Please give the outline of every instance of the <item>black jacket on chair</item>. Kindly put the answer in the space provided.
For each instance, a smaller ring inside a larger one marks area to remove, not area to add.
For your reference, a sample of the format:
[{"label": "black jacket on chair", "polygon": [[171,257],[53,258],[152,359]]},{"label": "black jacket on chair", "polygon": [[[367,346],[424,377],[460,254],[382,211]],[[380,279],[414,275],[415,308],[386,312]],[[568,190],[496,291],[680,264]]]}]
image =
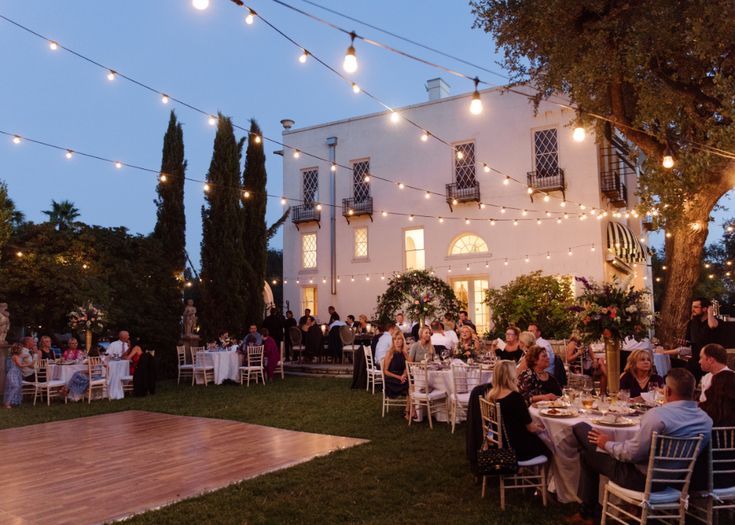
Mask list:
[{"label": "black jacket on chair", "polygon": [[155,359],[150,352],[144,352],[140,357],[133,378],[133,392],[136,397],[143,397],[150,393],[151,395],[155,394],[156,384],[156,364]]},{"label": "black jacket on chair", "polygon": [[485,395],[492,387],[492,383],[487,383],[476,386],[471,392],[467,412],[466,437],[466,452],[471,471],[474,475],[478,475],[477,468],[477,452],[482,447],[484,440],[480,407],[480,397]]}]

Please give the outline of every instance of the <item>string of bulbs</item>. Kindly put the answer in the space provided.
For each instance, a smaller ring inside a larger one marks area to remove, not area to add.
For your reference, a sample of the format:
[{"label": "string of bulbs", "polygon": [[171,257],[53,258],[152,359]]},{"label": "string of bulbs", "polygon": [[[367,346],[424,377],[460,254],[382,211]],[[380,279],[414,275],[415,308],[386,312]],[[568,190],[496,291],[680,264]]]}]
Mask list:
[{"label": "string of bulbs", "polygon": [[[354,42],[356,38],[364,42],[459,77],[475,82],[474,101],[476,93],[479,101],[479,95],[476,84],[480,83],[490,86],[491,84],[474,76],[462,73],[446,66],[430,61],[394,47],[355,33],[306,11],[295,7],[282,0],[271,0],[274,2],[293,11],[338,31],[351,36],[351,44],[345,59],[350,55],[349,62],[351,67],[357,68]],[[621,129],[626,129],[657,138],[654,134],[649,131],[622,123],[608,117],[573,107],[569,102],[563,103],[546,100],[549,102],[576,111],[579,116],[583,115],[610,123]],[[340,13],[336,12],[338,14],[401,39],[407,41],[481,69],[507,79],[498,73],[493,72],[429,47],[393,33],[387,32],[374,26]],[[709,153],[731,159],[735,159],[735,153],[719,148],[689,140],[686,142],[696,148]],[[671,148],[667,145],[662,156],[662,166],[667,169],[674,168],[674,158]],[[248,24],[252,24],[255,13],[251,8],[245,6],[243,0],[231,0],[235,5],[248,8],[250,20]],[[503,88],[510,92],[531,98],[528,94],[516,91],[507,84]],[[197,7],[201,9],[207,9],[209,2],[203,7]],[[476,103],[475,107],[481,111],[481,106]],[[583,133],[584,128],[578,127]],[[319,6],[330,11],[335,11]],[[306,2],[316,5],[312,2]],[[349,72],[346,66],[345,70]]]},{"label": "string of bulbs", "polygon": [[[148,91],[159,95],[163,104],[167,104],[172,101],[207,117],[208,123],[212,126],[216,125],[218,120],[213,114],[183,100],[157,89],[146,83],[107,66],[81,53],[67,47],[19,23],[0,14],[0,19],[4,20],[36,37],[48,42],[49,48],[53,51],[61,49],[105,71],[108,80],[113,81],[120,77]],[[294,157],[298,158],[302,154],[314,159],[327,163],[332,171],[336,171],[340,167],[352,172],[354,168],[327,159],[319,155],[293,148],[278,140],[262,135],[253,134],[247,129],[233,122],[233,127],[251,135],[256,143],[265,140],[291,150]],[[366,183],[371,179],[375,179],[395,185],[400,189],[408,189],[422,192],[427,199],[433,195],[443,197],[445,193],[435,191],[372,174],[366,176]],[[564,209],[568,203],[578,205],[581,213],[589,209],[589,214],[601,219],[608,216],[608,212],[571,201],[562,200],[560,204]],[[498,209],[501,214],[505,214],[508,210],[520,212],[524,218],[529,212],[526,208],[508,206],[492,203],[480,203],[481,210],[488,206]],[[637,212],[625,210],[625,213],[613,212],[613,217],[621,217],[638,216]],[[547,211],[543,212],[546,217],[553,215],[563,216],[567,218],[569,214],[565,211]],[[492,171],[502,174],[499,170],[492,168],[487,163],[483,163],[483,172],[488,173]],[[506,174],[502,183],[507,186],[511,181],[521,183]],[[543,202],[549,202],[551,196],[544,192]],[[429,132],[422,133],[422,141],[428,140]],[[391,110],[391,120],[396,120],[397,113]],[[533,188],[527,186],[527,193],[534,194]],[[529,210],[533,213],[541,213],[540,210]],[[322,61],[325,66],[329,67],[326,63]],[[458,204],[454,200],[453,205]]]}]

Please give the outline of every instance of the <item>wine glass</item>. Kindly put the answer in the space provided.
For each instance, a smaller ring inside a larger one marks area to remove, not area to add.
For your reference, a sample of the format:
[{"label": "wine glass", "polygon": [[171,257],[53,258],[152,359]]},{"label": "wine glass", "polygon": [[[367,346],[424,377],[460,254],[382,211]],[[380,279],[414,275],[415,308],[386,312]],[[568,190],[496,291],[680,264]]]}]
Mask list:
[{"label": "wine glass", "polygon": [[622,389],[618,391],[618,399],[623,406],[627,406],[628,403],[630,399],[630,391],[626,389]]},{"label": "wine glass", "polygon": [[597,407],[604,419],[609,411],[610,407],[610,399],[605,396],[601,396],[597,403]]}]

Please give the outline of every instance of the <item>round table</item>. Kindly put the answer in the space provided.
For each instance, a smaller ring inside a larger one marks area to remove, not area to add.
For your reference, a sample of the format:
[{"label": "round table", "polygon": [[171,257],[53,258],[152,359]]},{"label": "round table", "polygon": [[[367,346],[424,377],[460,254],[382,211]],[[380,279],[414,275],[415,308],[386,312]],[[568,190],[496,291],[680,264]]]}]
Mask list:
[{"label": "round table", "polygon": [[[107,397],[112,400],[123,399],[124,395],[122,380],[125,376],[129,376],[130,361],[126,360],[107,360]],[[67,384],[75,372],[88,372],[88,364],[51,364],[49,367],[51,378],[55,380],[61,380]]]},{"label": "round table", "polygon": [[[428,380],[431,391],[438,390],[447,392],[447,403],[449,403],[450,396],[454,394],[454,385],[452,379],[452,373],[451,369],[444,369],[442,370],[429,370],[428,375]],[[437,421],[445,422],[449,420],[449,414],[445,403],[438,401],[439,410],[432,416]],[[480,373],[480,380],[478,384],[484,384],[492,381],[492,370],[486,369],[482,369]],[[423,420],[424,407],[416,407],[415,417],[419,421]],[[466,420],[466,414],[462,412],[458,411],[457,422]],[[470,390],[476,385],[471,385]]]},{"label": "round table", "polygon": [[639,424],[627,427],[614,427],[598,425],[590,420],[600,416],[583,416],[568,418],[558,418],[541,415],[538,409],[531,407],[529,409],[532,419],[543,424],[553,446],[552,477],[549,483],[549,490],[556,493],[557,499],[562,503],[579,502],[577,491],[580,474],[580,455],[576,438],[573,433],[573,426],[578,423],[585,422],[611,436],[614,441],[623,441],[633,438],[638,432],[640,428]]},{"label": "round table", "polygon": [[[240,375],[239,371],[240,363],[240,355],[234,350],[228,350],[226,351],[205,351],[205,364],[214,367],[213,375],[215,384],[221,384],[226,380],[240,382]],[[203,375],[199,374],[196,379],[197,383],[204,383]]]}]

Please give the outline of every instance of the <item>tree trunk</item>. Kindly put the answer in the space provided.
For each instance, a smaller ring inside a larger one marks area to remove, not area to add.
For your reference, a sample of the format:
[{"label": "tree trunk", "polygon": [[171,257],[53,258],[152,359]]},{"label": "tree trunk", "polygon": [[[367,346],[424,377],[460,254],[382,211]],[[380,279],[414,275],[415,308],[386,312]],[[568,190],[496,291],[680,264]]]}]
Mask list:
[{"label": "tree trunk", "polygon": [[673,234],[665,240],[665,263],[667,267],[665,278],[665,288],[656,335],[666,347],[671,347],[684,337],[687,323],[690,318],[692,293],[700,275],[702,256],[708,232],[710,214],[722,195],[730,189],[732,184],[726,182],[727,177],[723,174],[715,184],[705,184],[698,194],[696,203],[686,207],[681,217],[667,227],[666,232]]}]

